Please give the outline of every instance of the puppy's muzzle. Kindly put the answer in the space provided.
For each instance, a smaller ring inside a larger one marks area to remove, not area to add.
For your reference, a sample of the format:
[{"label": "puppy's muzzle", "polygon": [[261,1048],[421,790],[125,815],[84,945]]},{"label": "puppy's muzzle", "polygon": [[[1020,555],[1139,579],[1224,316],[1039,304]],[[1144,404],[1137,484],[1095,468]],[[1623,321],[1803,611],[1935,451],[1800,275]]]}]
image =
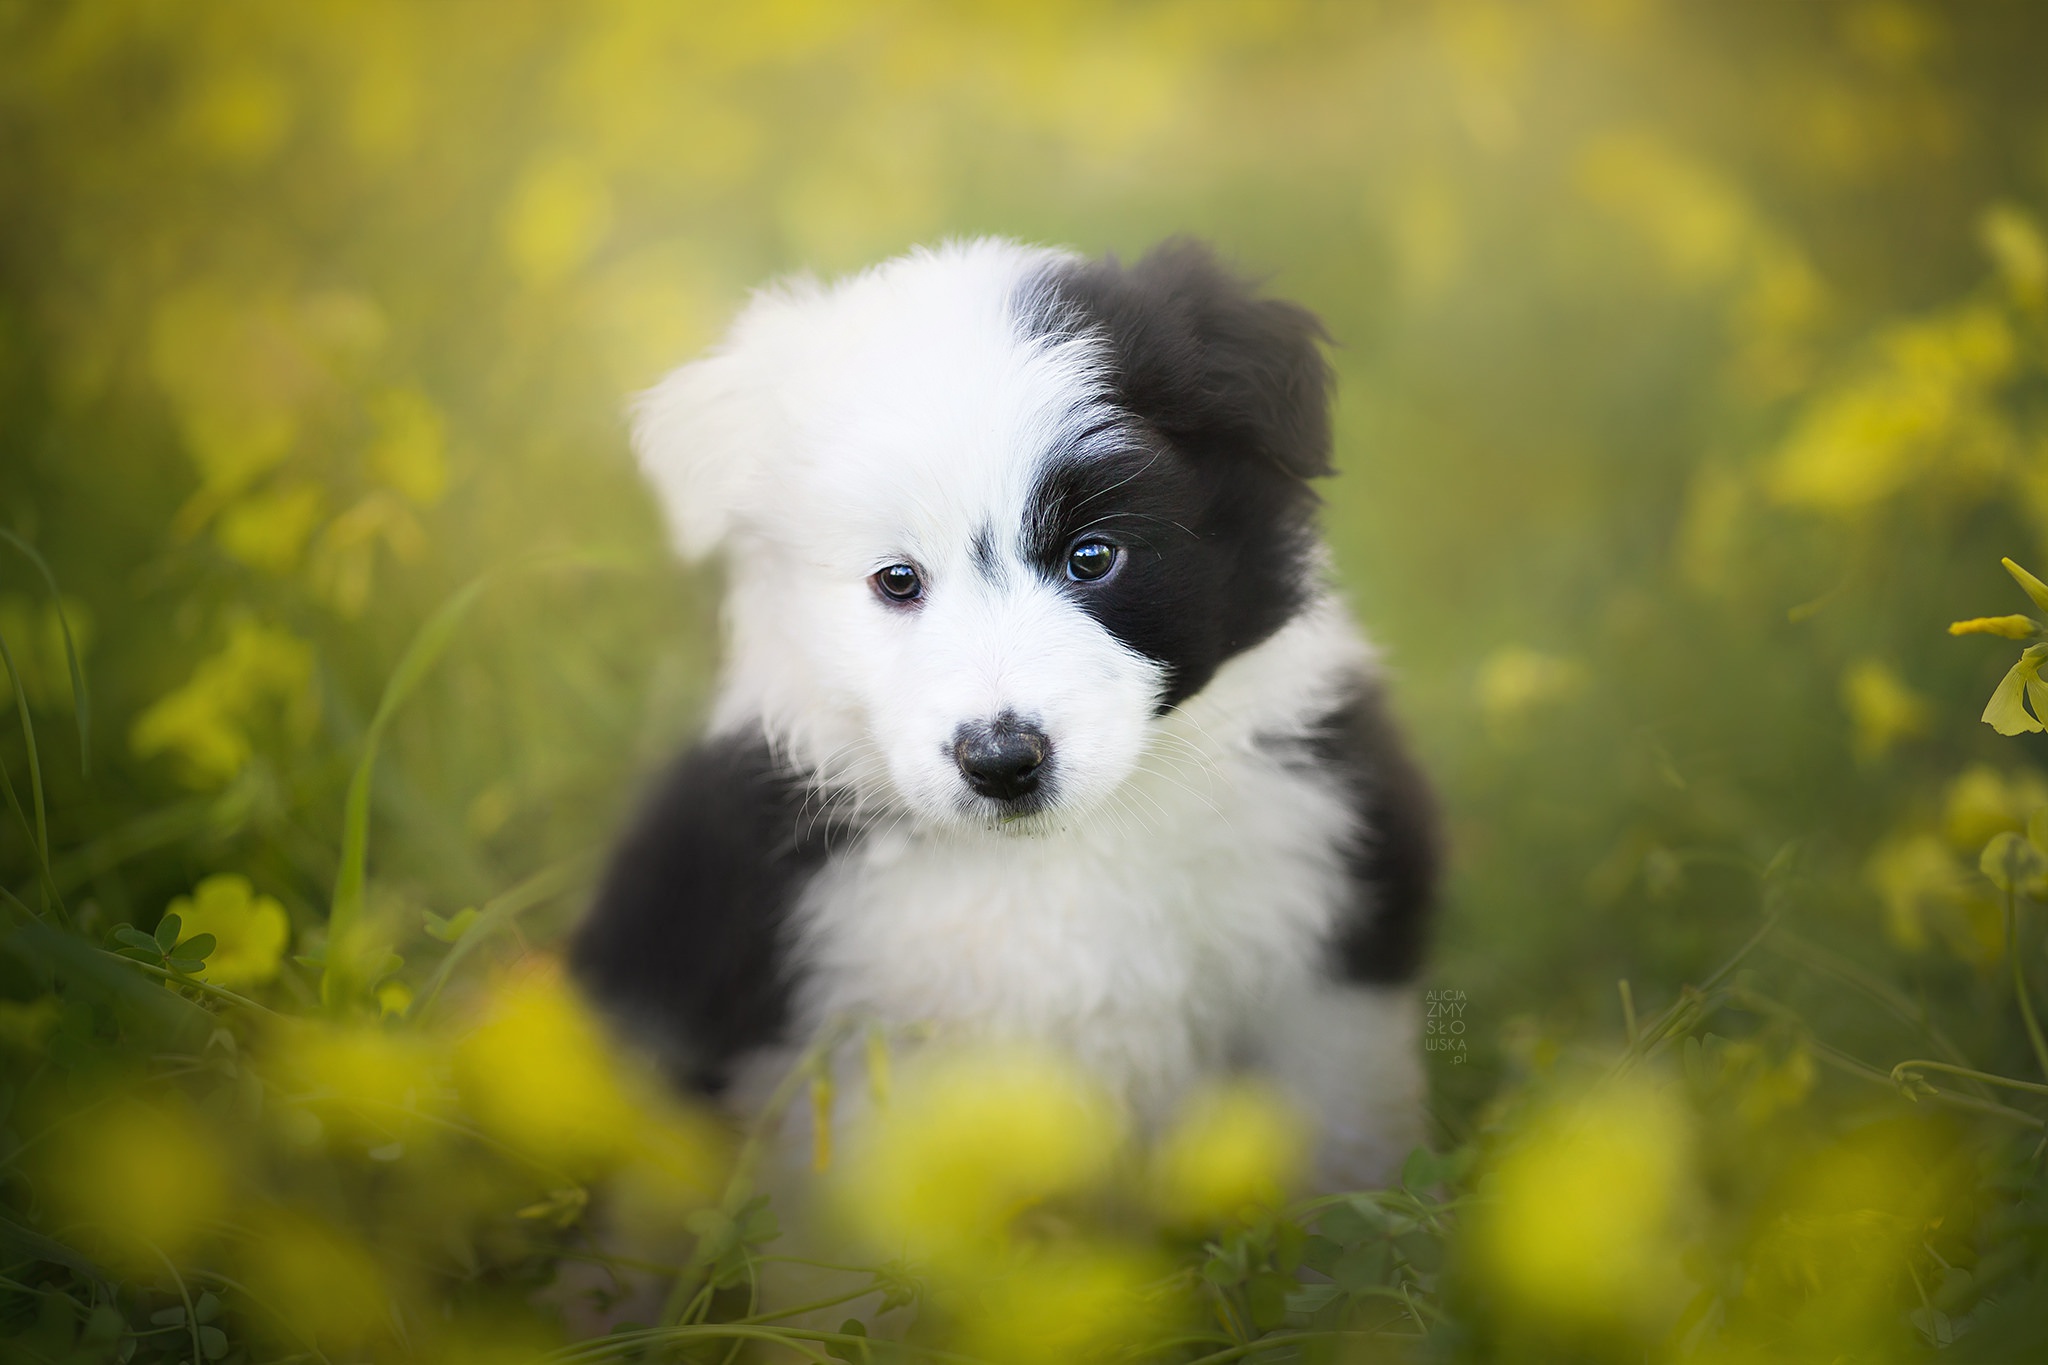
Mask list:
[{"label": "puppy's muzzle", "polygon": [[976,794],[996,800],[1017,801],[1033,793],[1040,783],[1051,749],[1049,737],[1034,724],[1023,722],[1006,713],[990,725],[963,724],[956,732],[953,754],[964,779]]}]

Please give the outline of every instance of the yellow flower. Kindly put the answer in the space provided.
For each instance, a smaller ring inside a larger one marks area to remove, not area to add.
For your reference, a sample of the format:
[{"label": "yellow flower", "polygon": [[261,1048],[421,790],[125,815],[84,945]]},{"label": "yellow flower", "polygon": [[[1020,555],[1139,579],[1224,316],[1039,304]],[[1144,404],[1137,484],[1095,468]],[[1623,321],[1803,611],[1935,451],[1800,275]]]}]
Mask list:
[{"label": "yellow flower", "polygon": [[640,1115],[627,1081],[598,1024],[555,970],[533,967],[498,988],[479,1027],[458,1043],[455,1055],[457,1083],[467,1107],[486,1129],[524,1153],[577,1166],[617,1156],[631,1143]]},{"label": "yellow flower", "polygon": [[1475,697],[1488,724],[1506,729],[1535,712],[1573,698],[1586,682],[1584,668],[1573,659],[1548,654],[1522,646],[1504,646],[1492,652],[1481,664],[1475,684]]},{"label": "yellow flower", "polygon": [[1895,326],[1885,333],[1860,373],[1815,397],[1773,458],[1766,485],[1782,503],[1851,515],[1886,500],[1923,477],[1980,474],[1999,465],[2008,436],[1984,399],[2010,371],[2019,351],[2003,316],[1988,307],[1972,305],[1945,315]]},{"label": "yellow flower", "polygon": [[1507,1152],[1493,1172],[1492,1199],[1475,1214],[1477,1245],[1503,1291],[1528,1313],[1596,1326],[1620,1327],[1644,1321],[1668,1306],[1680,1283],[1674,1237],[1689,1200],[1690,1125],[1674,1100],[1647,1084],[1612,1085],[1539,1118],[1522,1144]]},{"label": "yellow flower", "polygon": [[1194,1096],[1153,1155],[1154,1198],[1162,1213],[1178,1223],[1215,1224],[1239,1215],[1249,1207],[1276,1205],[1301,1171],[1305,1136],[1299,1116],[1278,1096],[1252,1084],[1220,1086]]},{"label": "yellow flower", "polygon": [[427,396],[412,388],[396,388],[377,395],[369,404],[380,431],[368,454],[369,467],[378,478],[417,505],[427,506],[439,501],[447,486],[445,421]]},{"label": "yellow flower", "polygon": [[328,1222],[306,1216],[275,1214],[259,1222],[242,1251],[246,1259],[239,1276],[254,1289],[257,1301],[272,1307],[276,1317],[257,1324],[289,1333],[278,1342],[302,1349],[308,1341],[324,1349],[348,1348],[391,1333],[395,1322],[391,1291],[374,1256],[354,1238]]},{"label": "yellow flower", "polygon": [[955,1265],[997,1245],[1016,1214],[1047,1199],[1084,1190],[1104,1177],[1123,1137],[1119,1116],[1106,1098],[1070,1066],[1044,1054],[1012,1046],[944,1052],[920,1058],[896,1082],[891,1102],[854,1135],[836,1181],[840,1207],[856,1231],[878,1246]]},{"label": "yellow flower", "polygon": [[525,283],[538,286],[554,283],[576,270],[610,232],[613,210],[610,190],[598,168],[586,158],[560,151],[533,160],[522,176],[502,219],[503,246],[508,259]]},{"label": "yellow flower", "polygon": [[1857,661],[1843,675],[1841,686],[1842,701],[1853,723],[1853,749],[1859,759],[1868,762],[1883,758],[1900,740],[1925,733],[1930,709],[1925,698],[1909,689],[1889,666],[1872,658]]},{"label": "yellow flower", "polygon": [[1953,636],[1977,634],[1993,635],[2015,640],[2031,638],[2039,630],[2033,620],[2027,616],[2016,614],[1998,617],[1981,617],[1951,622],[1947,632]]},{"label": "yellow flower", "polygon": [[69,1125],[62,1141],[51,1145],[50,1194],[63,1219],[77,1225],[84,1244],[126,1266],[155,1273],[162,1269],[161,1255],[177,1256],[196,1242],[208,1221],[222,1214],[229,1186],[219,1139],[184,1108],[153,1106],[126,1099]]},{"label": "yellow flower", "polygon": [[297,563],[300,553],[324,511],[324,495],[316,485],[300,485],[247,496],[225,507],[215,528],[215,540],[226,552],[242,562],[274,574],[287,574]]},{"label": "yellow flower", "polygon": [[140,715],[131,732],[131,746],[140,758],[167,752],[180,760],[188,783],[201,787],[219,786],[238,774],[254,751],[248,723],[266,700],[285,704],[289,714],[305,715],[312,675],[312,653],[304,642],[289,634],[242,619],[231,626],[227,643],[220,652],[202,661],[185,684],[157,701]]},{"label": "yellow flower", "polygon": [[2040,671],[2044,662],[2048,662],[2048,644],[2037,644],[2027,648],[2001,681],[1982,712],[1981,719],[2001,734],[2009,736],[2048,730],[2041,717],[2048,717],[2048,680],[2043,679]]},{"label": "yellow flower", "polygon": [[959,1297],[965,1349],[976,1358],[1002,1362],[1042,1362],[1057,1365],[1107,1358],[1142,1338],[1161,1316],[1158,1306],[1143,1295],[1147,1282],[1157,1278],[1161,1269],[1135,1253],[1109,1247],[1063,1244],[1029,1248]]},{"label": "yellow flower", "polygon": [[216,874],[201,881],[191,895],[174,898],[165,913],[180,917],[183,938],[211,933],[217,944],[206,960],[202,975],[208,980],[229,988],[265,983],[276,977],[289,937],[289,920],[281,904],[273,897],[256,895],[248,878],[235,874]]},{"label": "yellow flower", "polygon": [[278,1070],[289,1083],[291,1106],[299,1112],[312,1112],[351,1137],[374,1146],[398,1138],[432,1135],[442,1131],[417,1117],[444,1107],[445,1081],[436,1071],[433,1052],[420,1036],[389,1031],[373,1026],[297,1025],[277,1038],[276,1055]]},{"label": "yellow flower", "polygon": [[1999,832],[2023,829],[2031,812],[2048,805],[2048,785],[2037,772],[2025,768],[2004,772],[1979,763],[1966,769],[1949,784],[1943,799],[1942,831],[1956,850],[1973,854]]}]

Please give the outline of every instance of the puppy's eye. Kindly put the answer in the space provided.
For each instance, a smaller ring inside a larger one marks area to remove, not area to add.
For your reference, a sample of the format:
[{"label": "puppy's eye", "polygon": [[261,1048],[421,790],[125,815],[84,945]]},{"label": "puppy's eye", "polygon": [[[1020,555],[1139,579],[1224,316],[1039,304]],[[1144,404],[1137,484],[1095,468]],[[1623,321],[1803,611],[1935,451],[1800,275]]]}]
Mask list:
[{"label": "puppy's eye", "polygon": [[917,600],[922,594],[923,586],[920,574],[914,566],[906,563],[899,563],[885,567],[873,575],[871,580],[880,594],[891,601],[905,603]]},{"label": "puppy's eye", "polygon": [[1101,579],[1114,567],[1118,554],[1117,547],[1105,541],[1092,539],[1079,542],[1069,550],[1066,568],[1067,576],[1074,581],[1088,582]]}]

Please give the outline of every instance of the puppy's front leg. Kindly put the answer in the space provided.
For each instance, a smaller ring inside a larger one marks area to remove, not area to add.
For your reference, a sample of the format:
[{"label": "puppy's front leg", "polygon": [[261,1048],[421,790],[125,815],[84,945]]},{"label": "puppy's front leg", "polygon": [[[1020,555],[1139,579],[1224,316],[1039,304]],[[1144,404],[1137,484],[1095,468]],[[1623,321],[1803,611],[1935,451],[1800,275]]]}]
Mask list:
[{"label": "puppy's front leg", "polygon": [[723,1090],[742,1055],[780,1041],[789,1020],[793,976],[785,934],[791,906],[827,856],[823,813],[805,783],[778,763],[760,734],[712,737],[680,759],[651,791],[632,830],[615,852],[595,902],[572,943],[571,965],[589,993],[638,1037],[658,1050],[681,1082],[707,1094]]}]

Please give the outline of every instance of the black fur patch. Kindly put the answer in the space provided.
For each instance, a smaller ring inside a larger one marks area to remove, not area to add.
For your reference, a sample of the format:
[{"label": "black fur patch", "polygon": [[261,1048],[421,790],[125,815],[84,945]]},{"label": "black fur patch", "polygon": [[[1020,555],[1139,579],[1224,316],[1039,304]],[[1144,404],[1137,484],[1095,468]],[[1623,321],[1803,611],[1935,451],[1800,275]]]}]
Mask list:
[{"label": "black fur patch", "polygon": [[993,583],[999,581],[1001,574],[1000,562],[997,554],[994,530],[992,525],[984,523],[975,533],[971,541],[970,550],[972,560],[984,580]]},{"label": "black fur patch", "polygon": [[1340,917],[1332,964],[1346,980],[1368,985],[1389,985],[1411,980],[1419,970],[1428,944],[1442,857],[1442,838],[1433,792],[1398,732],[1379,687],[1368,684],[1302,745],[1304,762],[1339,776],[1360,815],[1361,837],[1346,854],[1354,892]]},{"label": "black fur patch", "polygon": [[1066,550],[1083,531],[1104,534],[1127,552],[1114,572],[1094,583],[1066,585],[1077,601],[1125,643],[1168,667],[1167,707],[1199,691],[1223,661],[1269,637],[1299,609],[1308,594],[1316,499],[1306,480],[1330,472],[1329,372],[1319,347],[1326,334],[1312,314],[1290,303],[1260,297],[1198,243],[1168,242],[1127,269],[1113,259],[1057,267],[1030,283],[1022,307],[1037,334],[1095,334],[1111,355],[1115,404],[1126,417],[1117,427],[1097,432],[1082,451],[1052,452],[1041,472],[1025,532],[1028,554],[1046,575],[1064,583]]},{"label": "black fur patch", "polygon": [[681,1082],[712,1094],[725,1087],[731,1062],[743,1051],[778,1040],[788,1022],[793,984],[784,936],[790,906],[827,855],[827,827],[801,781],[778,766],[758,735],[713,739],[686,754],[661,780],[615,851],[594,905],[572,941],[571,966],[592,997],[662,1049]]}]

